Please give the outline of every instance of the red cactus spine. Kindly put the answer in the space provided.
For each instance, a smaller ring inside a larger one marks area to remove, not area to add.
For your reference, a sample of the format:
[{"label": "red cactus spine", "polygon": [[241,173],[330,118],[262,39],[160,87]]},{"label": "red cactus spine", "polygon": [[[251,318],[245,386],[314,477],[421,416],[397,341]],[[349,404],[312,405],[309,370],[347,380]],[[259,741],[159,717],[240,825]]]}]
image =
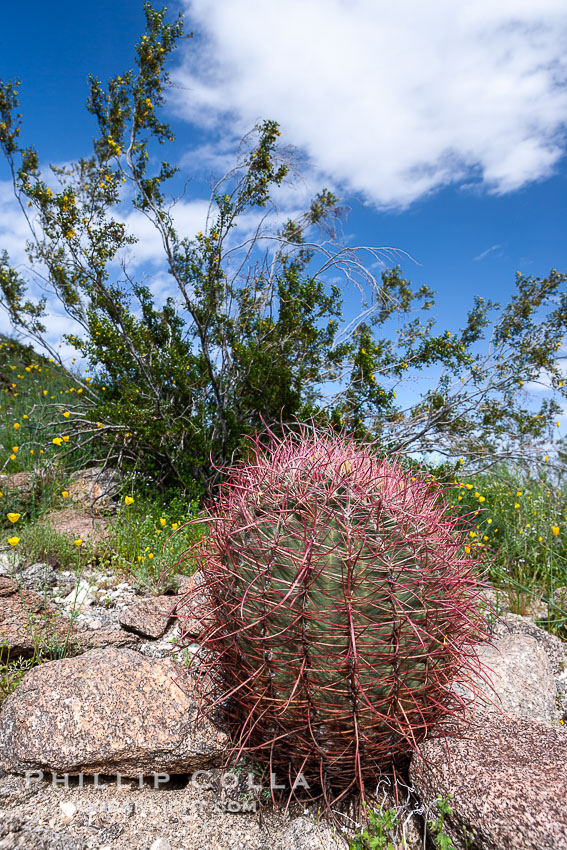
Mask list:
[{"label": "red cactus spine", "polygon": [[198,548],[203,580],[198,592],[209,601],[205,610],[189,604],[188,616],[202,618],[206,705],[221,708],[237,753],[247,752],[293,782],[299,772],[310,786],[322,787],[331,798],[374,781],[383,771],[406,761],[412,750],[443,721],[466,706],[452,684],[478,668],[472,645],[483,627],[477,604],[481,588],[477,565],[465,554],[463,533],[446,507],[439,489],[423,476],[407,474],[398,462],[385,462],[347,436],[303,426],[299,432],[253,444],[252,460],[231,470],[219,500],[210,507],[211,531]]}]

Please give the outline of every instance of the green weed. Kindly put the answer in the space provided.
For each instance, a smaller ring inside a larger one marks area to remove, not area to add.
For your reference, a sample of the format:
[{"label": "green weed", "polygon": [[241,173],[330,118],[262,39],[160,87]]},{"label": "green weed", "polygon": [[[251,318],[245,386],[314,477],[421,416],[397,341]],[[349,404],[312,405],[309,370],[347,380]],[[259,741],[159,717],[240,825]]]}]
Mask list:
[{"label": "green weed", "polygon": [[565,491],[554,486],[542,469],[540,476],[529,476],[501,466],[490,474],[479,475],[472,479],[463,479],[456,482],[458,486],[448,491],[447,496],[469,527],[469,537],[464,549],[486,562],[490,581],[506,595],[509,607],[516,613],[525,614],[534,600],[544,598],[549,604],[549,620],[563,622],[567,614],[561,607],[553,604],[553,593],[556,588],[567,584],[567,496]]},{"label": "green weed", "polygon": [[165,592],[173,587],[176,575],[192,575],[196,568],[195,562],[190,558],[183,557],[189,547],[201,538],[203,531],[203,524],[191,524],[198,516],[198,503],[178,497],[166,502],[162,499],[153,499],[133,496],[133,503],[120,507],[102,556],[108,558],[112,566],[120,572],[130,574],[141,589],[155,593]]}]

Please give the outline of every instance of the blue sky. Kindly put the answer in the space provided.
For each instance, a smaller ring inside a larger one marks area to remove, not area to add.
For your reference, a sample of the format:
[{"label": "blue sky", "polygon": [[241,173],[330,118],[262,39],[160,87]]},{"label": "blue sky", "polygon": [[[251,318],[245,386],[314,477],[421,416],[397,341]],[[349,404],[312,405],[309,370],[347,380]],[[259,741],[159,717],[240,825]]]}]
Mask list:
[{"label": "blue sky", "polygon": [[[417,261],[400,260],[406,276],[417,283],[426,283],[439,293],[436,314],[443,325],[454,330],[474,294],[504,299],[512,292],[515,272],[544,276],[552,267],[567,271],[567,85],[567,8],[563,0],[479,0],[469,8],[444,0],[409,0],[397,10],[384,0],[191,0],[169,3],[170,12],[183,10],[196,38],[183,44],[171,69],[177,86],[167,107],[178,138],[174,152],[198,175],[229,163],[239,138],[262,117],[280,121],[283,139],[306,155],[305,184],[282,200],[293,209],[312,191],[328,185],[352,208],[344,230],[352,244],[399,247]],[[4,4],[0,33],[0,77],[20,76],[24,142],[35,142],[44,164],[69,160],[88,153],[94,128],[84,107],[89,71],[104,80],[132,66],[133,46],[144,26],[142,3],[137,0],[89,0],[51,4],[32,0],[25,5]],[[4,164],[0,162],[0,244],[21,260],[24,230],[14,214]],[[202,179],[190,184],[184,225],[198,230],[206,196]],[[153,262],[151,243],[145,243],[143,262]],[[63,321],[53,321],[54,333],[64,329]]]}]

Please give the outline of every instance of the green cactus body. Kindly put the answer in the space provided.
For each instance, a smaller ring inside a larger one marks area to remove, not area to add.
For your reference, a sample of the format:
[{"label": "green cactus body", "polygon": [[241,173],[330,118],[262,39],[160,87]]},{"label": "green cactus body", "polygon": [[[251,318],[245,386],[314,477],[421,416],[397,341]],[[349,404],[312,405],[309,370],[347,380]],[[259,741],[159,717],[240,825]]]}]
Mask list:
[{"label": "green cactus body", "polygon": [[311,780],[335,788],[360,786],[409,753],[437,723],[458,706],[451,684],[458,670],[468,663],[465,647],[472,630],[478,627],[472,604],[476,589],[469,564],[461,559],[462,541],[428,481],[411,479],[396,465],[386,465],[355,445],[326,433],[311,437],[306,452],[305,439],[290,436],[259,452],[254,466],[235,470],[227,501],[217,508],[215,530],[203,549],[203,569],[215,622],[205,634],[205,644],[217,655],[211,673],[228,695],[225,714],[237,745],[291,774],[300,771]]}]

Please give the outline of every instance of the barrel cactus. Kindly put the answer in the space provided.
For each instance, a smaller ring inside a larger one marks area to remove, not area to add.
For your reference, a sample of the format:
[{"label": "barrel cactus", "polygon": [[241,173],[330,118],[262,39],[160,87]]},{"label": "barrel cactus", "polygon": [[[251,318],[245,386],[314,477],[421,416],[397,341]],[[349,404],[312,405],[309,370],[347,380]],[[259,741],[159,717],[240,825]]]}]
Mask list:
[{"label": "barrel cactus", "polygon": [[398,461],[385,461],[344,433],[304,426],[279,438],[272,434],[253,441],[248,461],[228,471],[227,482],[209,509],[210,532],[199,544],[200,584],[195,588],[201,602],[189,599],[185,616],[202,619],[201,654],[204,704],[221,711],[237,753],[247,752],[281,778],[301,776],[310,787],[317,786],[331,799],[375,781],[384,771],[401,766],[422,739],[436,733],[439,723],[467,706],[454,682],[477,670],[478,662],[472,647],[482,628],[477,602],[481,588],[477,566],[465,552],[463,534],[434,483],[424,476],[405,471]]}]

